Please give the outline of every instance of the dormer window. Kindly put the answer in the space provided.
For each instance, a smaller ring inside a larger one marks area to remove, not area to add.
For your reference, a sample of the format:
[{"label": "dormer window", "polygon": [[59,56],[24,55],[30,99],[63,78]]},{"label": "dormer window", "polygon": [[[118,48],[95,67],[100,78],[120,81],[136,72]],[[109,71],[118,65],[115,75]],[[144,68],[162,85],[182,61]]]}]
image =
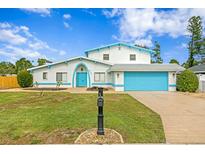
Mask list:
[{"label": "dormer window", "polygon": [[109,54],[103,54],[103,60],[109,60]]},{"label": "dormer window", "polygon": [[135,61],[136,59],[136,55],[134,54],[130,54],[130,61]]}]

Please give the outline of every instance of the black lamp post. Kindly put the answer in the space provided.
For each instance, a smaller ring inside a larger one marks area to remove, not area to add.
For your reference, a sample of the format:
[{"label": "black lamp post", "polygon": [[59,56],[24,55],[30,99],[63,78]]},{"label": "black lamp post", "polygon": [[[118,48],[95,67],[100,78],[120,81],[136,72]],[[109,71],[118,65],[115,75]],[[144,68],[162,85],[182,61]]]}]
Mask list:
[{"label": "black lamp post", "polygon": [[103,111],[104,100],[103,97],[103,88],[98,88],[98,97],[97,101],[98,111],[98,127],[97,134],[100,135],[104,135],[104,131],[103,116],[104,118]]}]

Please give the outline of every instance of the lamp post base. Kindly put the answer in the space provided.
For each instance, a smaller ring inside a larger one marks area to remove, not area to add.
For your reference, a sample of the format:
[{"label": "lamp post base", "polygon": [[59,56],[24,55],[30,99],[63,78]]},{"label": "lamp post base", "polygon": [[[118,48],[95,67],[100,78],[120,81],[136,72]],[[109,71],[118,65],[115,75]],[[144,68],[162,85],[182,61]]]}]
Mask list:
[{"label": "lamp post base", "polygon": [[105,134],[106,135],[99,135],[95,132],[97,132],[97,128],[92,128],[90,129],[89,129],[81,133],[75,141],[74,143],[77,144],[120,144],[124,143],[122,136],[117,132],[116,131],[112,129],[104,128]]},{"label": "lamp post base", "polygon": [[104,130],[97,130],[97,135],[104,135]]}]

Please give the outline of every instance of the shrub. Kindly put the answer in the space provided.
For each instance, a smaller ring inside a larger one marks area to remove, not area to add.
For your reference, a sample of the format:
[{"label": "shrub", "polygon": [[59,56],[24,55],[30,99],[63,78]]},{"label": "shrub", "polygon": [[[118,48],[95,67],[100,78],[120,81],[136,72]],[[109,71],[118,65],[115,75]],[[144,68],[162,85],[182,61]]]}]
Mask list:
[{"label": "shrub", "polygon": [[177,83],[176,81],[177,90],[184,92],[194,92],[198,89],[199,83],[197,76],[190,70],[186,70],[184,71],[179,75],[177,77]]},{"label": "shrub", "polygon": [[33,81],[33,77],[29,72],[25,71],[20,71],[22,72],[19,72],[17,76],[17,80],[19,85],[24,88],[24,87],[28,87],[32,86]]}]

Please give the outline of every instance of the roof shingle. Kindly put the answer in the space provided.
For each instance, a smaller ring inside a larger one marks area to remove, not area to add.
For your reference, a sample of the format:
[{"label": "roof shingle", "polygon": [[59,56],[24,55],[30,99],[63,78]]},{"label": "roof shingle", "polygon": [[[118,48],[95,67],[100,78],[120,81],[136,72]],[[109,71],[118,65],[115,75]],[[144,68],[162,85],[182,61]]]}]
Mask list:
[{"label": "roof shingle", "polygon": [[201,65],[197,65],[190,68],[189,69],[196,73],[199,72],[205,72],[205,64],[199,64]]},{"label": "roof shingle", "polygon": [[185,70],[182,66],[175,64],[116,64],[112,66],[108,71],[108,72],[117,71],[178,71],[176,72]]}]

